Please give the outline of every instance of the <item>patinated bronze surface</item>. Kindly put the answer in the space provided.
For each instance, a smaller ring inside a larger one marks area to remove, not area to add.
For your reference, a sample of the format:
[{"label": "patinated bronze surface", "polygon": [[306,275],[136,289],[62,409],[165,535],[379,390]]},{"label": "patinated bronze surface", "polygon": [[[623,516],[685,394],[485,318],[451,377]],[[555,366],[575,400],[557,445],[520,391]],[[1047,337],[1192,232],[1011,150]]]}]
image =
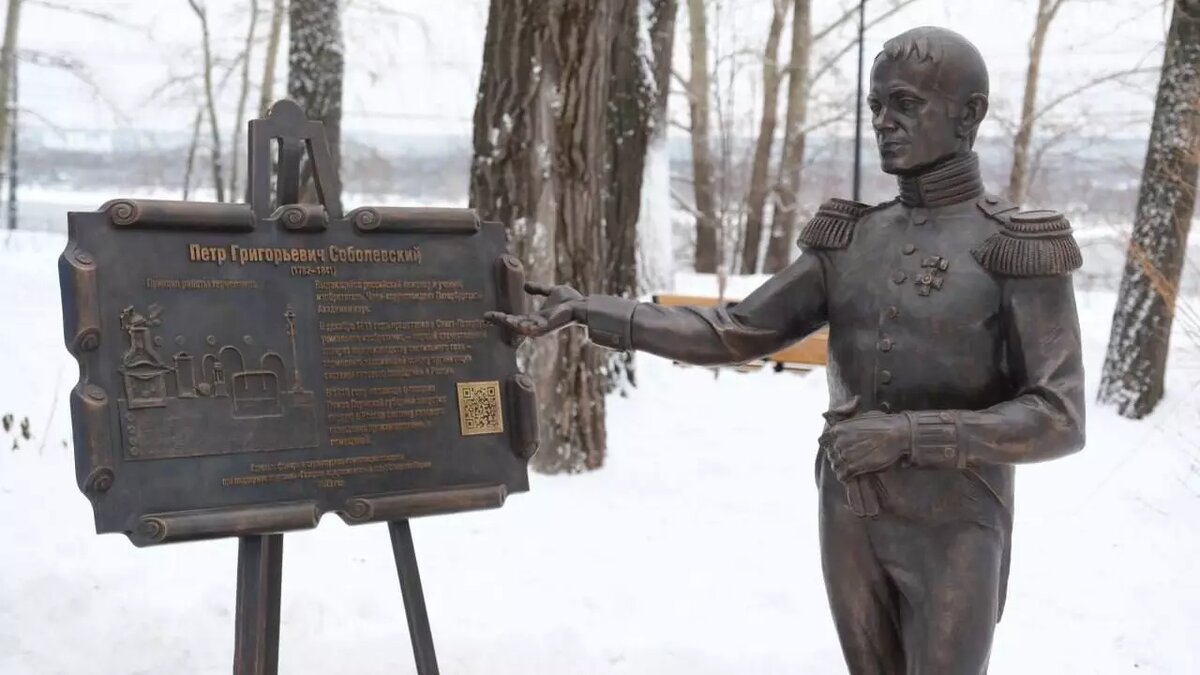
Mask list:
[{"label": "patinated bronze surface", "polygon": [[[536,445],[536,412],[531,382],[517,371],[513,339],[480,318],[487,309],[523,307],[521,264],[506,254],[503,225],[481,222],[467,209],[360,208],[346,214],[333,196],[318,204],[297,204],[299,155],[307,148],[320,187],[335,182],[320,125],[306,121],[297,105],[284,101],[251,127],[250,205],[116,199],[93,213],[69,214],[70,240],[60,262],[66,344],[80,362],[81,379],[72,396],[78,482],[94,505],[98,532],[126,532],[137,545],[313,527],[322,512],[336,511],[351,523],[396,520],[417,515],[500,506],[508,493],[527,490],[526,463]],[[280,193],[271,194],[271,140],[279,140]]]},{"label": "patinated bronze surface", "polygon": [[1012,524],[1014,465],[1056,458],[1083,448],[1085,405],[1079,328],[1070,273],[1082,263],[1067,220],[1052,211],[1025,212],[984,190],[972,145],[988,106],[988,74],[978,51],[960,35],[938,28],[917,28],[888,41],[874,63],[869,101],[883,169],[899,178],[899,197],[874,207],[836,198],[824,204],[800,236],[803,255],[741,302],[717,309],[666,307],[606,296],[584,297],[565,287],[531,289],[548,297],[539,312],[520,316],[492,313],[488,318],[521,335],[538,336],[572,324],[585,324],[594,343],[616,349],[636,349],[695,364],[738,363],[773,352],[829,324],[829,408],[816,459],[822,553],[828,596],[849,670],[856,675],[978,675],[986,672],[994,629],[1005,603]]}]

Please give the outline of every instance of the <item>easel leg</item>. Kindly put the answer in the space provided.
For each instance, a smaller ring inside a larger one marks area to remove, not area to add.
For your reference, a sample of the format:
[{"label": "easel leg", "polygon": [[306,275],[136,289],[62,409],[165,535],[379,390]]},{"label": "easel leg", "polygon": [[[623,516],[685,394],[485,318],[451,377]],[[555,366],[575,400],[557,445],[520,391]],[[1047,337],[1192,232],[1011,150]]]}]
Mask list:
[{"label": "easel leg", "polygon": [[390,521],[388,525],[398,573],[418,675],[438,675],[439,672],[413,544],[410,526],[408,520]]},{"label": "easel leg", "polygon": [[244,536],[239,539],[239,553],[238,557],[234,675],[277,675],[278,663],[283,535],[266,535]]}]

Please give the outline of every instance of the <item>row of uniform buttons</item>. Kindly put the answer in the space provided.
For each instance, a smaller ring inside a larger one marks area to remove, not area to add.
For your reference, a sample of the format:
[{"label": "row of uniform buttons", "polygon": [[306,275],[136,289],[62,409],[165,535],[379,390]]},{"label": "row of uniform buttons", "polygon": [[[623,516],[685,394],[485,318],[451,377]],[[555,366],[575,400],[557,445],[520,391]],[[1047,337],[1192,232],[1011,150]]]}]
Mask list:
[{"label": "row of uniform buttons", "polygon": [[[878,342],[877,347],[880,352],[886,353],[891,352],[895,345],[891,338],[884,336]],[[884,320],[893,320],[897,319],[900,313],[898,307],[894,305],[889,305],[884,311]],[[881,369],[878,374],[878,382],[882,385],[888,385],[892,380],[892,374],[890,370],[885,369]],[[893,412],[893,408],[891,404],[885,401],[880,403],[879,408],[884,414],[889,414]],[[898,282],[902,284],[902,280]]]},{"label": "row of uniform buttons", "polygon": [[[911,223],[918,226],[925,225],[928,221],[928,212],[920,207],[911,211]],[[882,334],[877,344],[878,351],[885,353],[891,352],[895,345],[892,339]],[[885,386],[891,384],[893,377],[891,371],[887,369],[881,369],[878,374],[878,382]],[[892,282],[897,285],[903,285],[908,279],[908,274],[902,270],[896,270],[891,277]],[[885,308],[884,317],[888,320],[896,320],[899,315],[899,308],[893,305]],[[916,252],[917,248],[912,242],[904,244],[900,250],[903,255],[910,256]],[[879,409],[887,415],[893,412],[893,406],[885,401],[879,404]]]}]

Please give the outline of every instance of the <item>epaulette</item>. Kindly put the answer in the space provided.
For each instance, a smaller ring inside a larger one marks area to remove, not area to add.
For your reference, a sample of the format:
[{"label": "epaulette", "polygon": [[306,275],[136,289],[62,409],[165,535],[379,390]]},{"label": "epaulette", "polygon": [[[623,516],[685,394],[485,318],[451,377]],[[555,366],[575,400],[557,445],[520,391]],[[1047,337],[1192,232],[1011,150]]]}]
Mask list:
[{"label": "epaulette", "polygon": [[855,226],[865,213],[873,208],[868,205],[854,201],[835,198],[824,202],[802,230],[797,243],[801,248],[826,249],[841,249],[848,246],[852,238]]},{"label": "epaulette", "polygon": [[982,211],[1000,223],[1000,229],[972,251],[973,256],[986,269],[996,274],[1019,277],[1064,275],[1082,266],[1082,254],[1073,236],[1069,221],[1060,213],[1049,210],[1021,211],[997,198],[989,196],[979,200],[978,205]]}]

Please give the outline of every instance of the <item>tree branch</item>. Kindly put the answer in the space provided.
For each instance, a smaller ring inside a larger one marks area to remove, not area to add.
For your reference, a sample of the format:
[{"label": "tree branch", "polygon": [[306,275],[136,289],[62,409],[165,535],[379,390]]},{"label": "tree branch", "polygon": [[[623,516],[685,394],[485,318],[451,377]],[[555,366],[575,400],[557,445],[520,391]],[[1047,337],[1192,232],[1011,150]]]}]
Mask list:
[{"label": "tree branch", "polygon": [[1087,90],[1105,83],[1133,75],[1144,74],[1159,72],[1161,68],[1140,66],[1106,74],[1092,79],[1059,95],[1037,110],[1032,118],[1031,123],[1039,119],[1055,107]]},{"label": "tree branch", "polygon": [[217,201],[224,202],[224,186],[222,173],[222,152],[212,76],[213,64],[209,28],[206,9],[199,4],[198,0],[186,0],[200,21],[202,36],[202,47],[204,62],[204,73],[205,95],[212,139],[212,162],[213,180]]},{"label": "tree branch", "polygon": [[83,62],[70,56],[27,49],[21,49],[18,53],[18,60],[38,66],[58,69],[67,72],[90,89],[95,97],[104,103],[115,117],[124,124],[128,124],[130,120],[112,100],[108,98],[93,78],[89,69]]},{"label": "tree branch", "polygon": [[146,27],[125,21],[114,15],[92,9],[86,9],[48,0],[23,0],[26,4],[40,7],[54,11],[75,14],[123,28],[154,38],[153,33]]},{"label": "tree branch", "polygon": [[[809,91],[820,78],[833,68],[839,59],[857,46],[858,42],[855,38],[841,48],[831,57],[826,60],[813,74],[809,79]],[[889,18],[907,6],[913,3],[917,0],[900,0],[888,11],[866,22],[865,28],[869,29],[879,23]]]},{"label": "tree branch", "polygon": [[704,218],[704,214],[703,214],[688,202],[684,198],[678,191],[673,188],[670,191],[670,195],[679,207],[685,210],[693,217],[699,220]]}]

